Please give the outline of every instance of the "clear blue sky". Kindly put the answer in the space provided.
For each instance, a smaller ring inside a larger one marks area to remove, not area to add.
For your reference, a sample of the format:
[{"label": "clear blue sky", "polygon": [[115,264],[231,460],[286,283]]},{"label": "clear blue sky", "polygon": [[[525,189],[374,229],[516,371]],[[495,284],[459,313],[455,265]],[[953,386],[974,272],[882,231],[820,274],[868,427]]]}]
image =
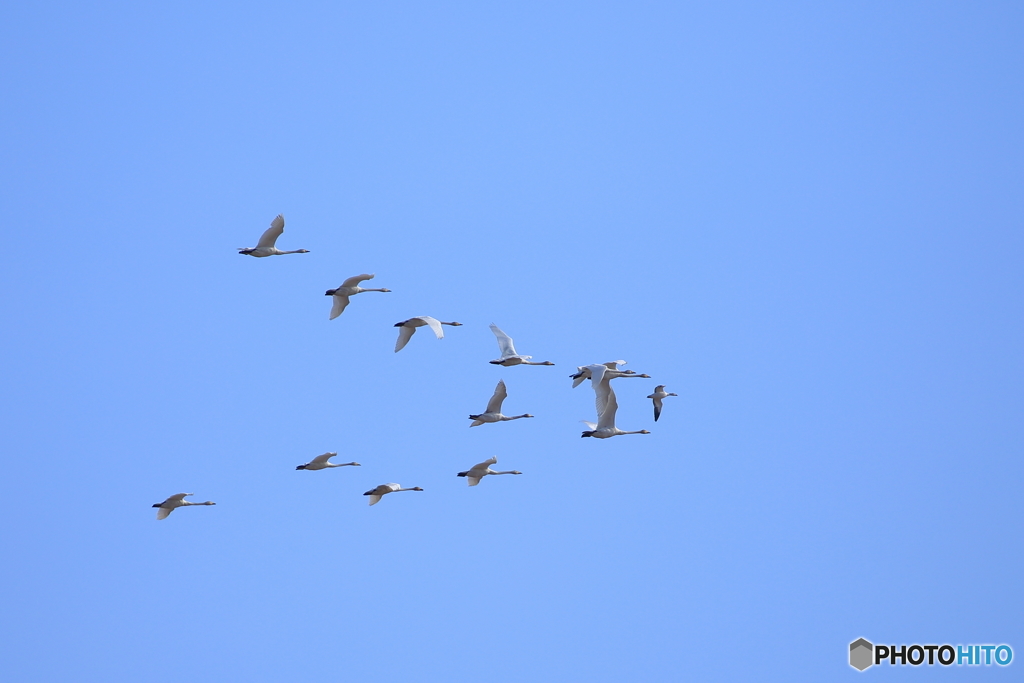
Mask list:
[{"label": "clear blue sky", "polygon": [[[878,643],[1008,643],[1024,659],[1022,522],[1024,322],[1024,10],[1013,2],[707,3],[38,3],[3,5],[0,197],[8,227],[0,256],[3,474],[0,655],[5,676],[18,681],[505,681],[832,680],[911,675],[896,669],[857,673],[846,664],[848,643],[861,636]],[[570,389],[574,366],[621,358],[652,380],[618,380],[619,427],[653,432],[601,441],[580,438],[581,420],[595,418],[590,386]],[[465,323],[438,342],[421,332],[396,355],[394,322],[424,314]],[[393,293],[359,295],[335,322],[325,290],[362,271]],[[278,247],[312,252],[263,260],[239,256],[280,212],[288,222]],[[509,385],[505,411],[537,418],[467,429],[501,377]],[[520,351],[558,366],[498,368],[491,321],[514,337]],[[493,455],[524,476],[488,478],[472,489],[454,473]],[[218,503],[156,519],[151,505],[180,490]],[[328,449],[364,467],[299,473],[293,467]],[[367,507],[362,491],[389,481],[425,488]],[[676,392],[656,425],[646,395],[659,383]],[[959,669],[956,680],[1009,680],[1024,662],[1007,671]]]}]

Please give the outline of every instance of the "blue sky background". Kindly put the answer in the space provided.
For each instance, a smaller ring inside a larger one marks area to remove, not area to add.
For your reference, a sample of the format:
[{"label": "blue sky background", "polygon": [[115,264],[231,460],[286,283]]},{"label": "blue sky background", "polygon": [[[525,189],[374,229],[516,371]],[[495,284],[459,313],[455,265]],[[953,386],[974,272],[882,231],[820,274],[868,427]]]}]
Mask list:
[{"label": "blue sky background", "polygon": [[[8,228],[0,255],[3,473],[0,656],[11,681],[352,680],[371,677],[429,681],[831,680],[912,675],[886,666],[860,675],[846,664],[848,643],[1008,643],[1024,658],[1022,509],[1024,9],[1012,2],[564,3],[39,3],[5,3],[0,191]],[[589,385],[570,389],[574,366],[622,358],[652,380],[617,380],[619,426],[653,433],[598,441],[578,436],[595,414]],[[359,295],[335,322],[323,291],[362,271],[394,293]],[[393,323],[422,314],[465,323],[437,342],[422,331],[397,355]],[[279,247],[312,253],[258,260],[240,257],[279,212],[288,219]],[[537,418],[467,429],[501,377],[509,386],[505,412]],[[558,366],[498,368],[491,321],[514,337],[519,351]],[[151,505],[180,490],[219,503],[155,521]],[[471,490],[455,473],[491,456],[524,476],[488,478]],[[364,467],[299,473],[294,467],[329,449]],[[389,481],[425,488],[367,507],[362,491]],[[1009,680],[1024,662],[1006,669],[958,669],[957,680]],[[676,393],[656,425],[646,396],[660,382]]]}]

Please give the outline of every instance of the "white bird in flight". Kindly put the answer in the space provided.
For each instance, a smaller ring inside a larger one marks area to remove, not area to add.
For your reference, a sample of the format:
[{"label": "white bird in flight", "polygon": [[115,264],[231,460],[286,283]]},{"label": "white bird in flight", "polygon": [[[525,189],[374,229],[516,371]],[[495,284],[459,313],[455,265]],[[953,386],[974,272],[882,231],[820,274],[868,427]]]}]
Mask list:
[{"label": "white bird in flight", "polygon": [[598,383],[605,379],[611,379],[622,377],[651,378],[645,374],[638,374],[630,370],[618,370],[617,366],[626,364],[626,360],[618,360],[600,364],[594,364],[586,366],[577,366],[577,373],[570,375],[570,378],[574,379],[573,388],[577,387],[581,383],[588,378],[593,381],[596,375]]},{"label": "white bird in flight", "polygon": [[384,288],[377,289],[360,287],[358,283],[375,278],[375,274],[362,274],[346,279],[337,289],[330,289],[325,292],[325,296],[333,296],[333,305],[329,319],[332,320],[340,316],[348,305],[350,296],[364,292],[391,292],[391,290]]},{"label": "white bird in flight", "polygon": [[186,506],[209,506],[217,504],[209,500],[202,503],[196,503],[184,500],[185,497],[195,495],[191,493],[180,493],[171,496],[161,503],[154,504],[152,507],[159,508],[157,514],[157,520],[165,519],[175,508]]},{"label": "white bird in flight", "polygon": [[316,457],[308,463],[296,467],[296,470],[319,470],[329,468],[348,466],[360,466],[359,462],[341,463],[333,463],[329,462],[330,458],[336,456],[338,452],[328,452]]},{"label": "white bird in flight", "polygon": [[679,396],[675,393],[665,392],[665,385],[657,385],[653,394],[647,396],[647,398],[653,399],[654,411],[654,420],[657,422],[662,410],[663,405],[662,400],[669,396]]},{"label": "white bird in flight", "polygon": [[309,250],[304,249],[300,249],[292,251],[284,251],[277,249],[275,245],[278,238],[283,232],[285,221],[283,215],[279,214],[272,222],[269,228],[264,232],[259,241],[257,246],[253,248],[243,248],[239,249],[239,253],[256,257],[265,257],[273,255],[277,255],[299,253],[309,253]]},{"label": "white bird in flight", "polygon": [[491,364],[500,365],[507,367],[521,364],[532,365],[554,365],[551,361],[537,362],[530,362],[529,359],[533,356],[517,354],[513,344],[513,340],[492,322],[489,327],[497,339],[501,356],[499,359],[490,361]]},{"label": "white bird in flight", "polygon": [[597,401],[599,408],[598,424],[584,421],[591,430],[582,432],[582,437],[591,437],[603,439],[626,434],[650,434],[648,430],[630,431],[624,431],[615,427],[615,417],[618,405],[615,394],[607,379],[595,385],[595,391],[598,392]]},{"label": "white bird in flight", "polygon": [[516,475],[523,474],[519,471],[493,471],[489,466],[497,463],[497,457],[495,456],[483,462],[475,465],[467,471],[456,473],[460,477],[466,477],[469,486],[476,486],[485,475],[498,475],[509,474]]},{"label": "white bird in flight", "polygon": [[380,485],[362,495],[370,496],[369,505],[371,506],[380,501],[381,497],[389,493],[404,491],[423,491],[421,487],[405,488],[401,488],[399,484],[395,483],[389,483]]},{"label": "white bird in flight", "polygon": [[485,412],[475,415],[470,415],[469,418],[475,421],[469,427],[473,427],[488,423],[493,423],[503,421],[508,421],[523,418],[530,418],[535,417],[530,414],[526,414],[515,416],[504,416],[501,412],[502,403],[507,396],[507,392],[503,380],[499,380],[495,390],[487,405]]},{"label": "white bird in flight", "polygon": [[455,322],[441,322],[429,316],[419,316],[395,324],[394,326],[401,328],[399,334],[395,349],[396,353],[402,349],[408,343],[415,331],[415,327],[428,326],[434,331],[437,339],[443,339],[444,335],[441,325],[457,326],[461,326],[463,323]]}]

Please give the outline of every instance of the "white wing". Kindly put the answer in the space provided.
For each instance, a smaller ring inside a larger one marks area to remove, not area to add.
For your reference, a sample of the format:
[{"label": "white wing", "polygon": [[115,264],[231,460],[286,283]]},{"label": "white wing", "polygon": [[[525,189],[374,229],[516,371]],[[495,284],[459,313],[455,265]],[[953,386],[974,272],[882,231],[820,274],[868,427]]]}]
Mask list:
[{"label": "white wing", "polygon": [[162,504],[170,503],[175,501],[179,502],[183,501],[185,497],[193,495],[192,493],[179,493],[168,497]]},{"label": "white wing", "polygon": [[406,346],[415,331],[415,327],[403,326],[399,328],[399,334],[395,349],[396,353]]},{"label": "white wing", "polygon": [[279,214],[272,222],[269,228],[262,235],[257,246],[259,248],[270,248],[274,247],[279,236],[283,233],[285,221],[283,215]]},{"label": "white wing", "polygon": [[[478,481],[480,477],[485,476],[485,473],[489,466],[497,463],[497,459],[494,455],[493,457],[481,463],[474,465],[467,473],[466,477],[476,477]],[[470,485],[476,485],[471,483]]]},{"label": "white wing", "polygon": [[335,452],[328,452],[321,455],[317,456],[312,460],[310,464],[315,463],[326,463],[329,459],[338,454]]},{"label": "white wing", "polygon": [[329,319],[332,320],[340,316],[348,305],[349,303],[349,296],[335,294],[332,296],[333,304]]},{"label": "white wing", "polygon": [[491,330],[497,339],[502,359],[513,357],[518,355],[514,349],[513,340],[493,323],[489,325]]},{"label": "white wing", "polygon": [[480,477],[475,477],[471,475],[467,475],[468,486],[476,486],[480,483],[481,479]]},{"label": "white wing", "polygon": [[616,370],[618,365],[624,365],[628,363],[624,360],[616,360],[618,361],[613,361],[602,364],[609,369]]},{"label": "white wing", "polygon": [[605,374],[609,368],[603,364],[596,364],[588,366],[591,371],[591,381],[595,386],[603,382]]},{"label": "white wing", "polygon": [[653,398],[654,410],[654,421],[657,422],[660,415],[662,411],[663,404],[661,398]]},{"label": "white wing", "polygon": [[595,406],[599,420],[606,407],[609,394],[612,390],[610,384],[610,380],[606,379],[598,383],[592,380],[592,385],[595,391]]},{"label": "white wing", "polygon": [[369,496],[369,505],[372,506],[379,502],[381,499],[381,495],[373,494]]},{"label": "white wing", "polygon": [[444,336],[442,327],[440,321],[437,320],[429,316],[421,316],[419,319],[425,322],[433,331],[438,339],[443,339]]},{"label": "white wing", "polygon": [[499,380],[495,390],[487,405],[485,413],[500,413],[503,401],[507,396],[506,388],[503,380]]},{"label": "white wing", "polygon": [[607,387],[607,393],[606,400],[603,411],[599,413],[598,429],[611,428],[615,428],[615,417],[617,410],[617,402],[615,394],[608,382],[602,384]]},{"label": "white wing", "polygon": [[162,508],[158,508],[156,519],[159,520],[165,519],[173,510],[173,508],[166,508],[160,507]]},{"label": "white wing", "polygon": [[341,287],[353,287],[357,286],[360,282],[374,278],[376,276],[373,274],[362,274],[360,275],[353,276],[347,279],[342,283]]},{"label": "white wing", "polygon": [[581,421],[588,426],[591,431],[592,431],[597,429],[597,424],[587,421]]},{"label": "white wing", "polygon": [[586,367],[582,366],[577,366],[577,374],[578,376],[574,378],[573,387],[574,388],[590,377],[590,371]]}]

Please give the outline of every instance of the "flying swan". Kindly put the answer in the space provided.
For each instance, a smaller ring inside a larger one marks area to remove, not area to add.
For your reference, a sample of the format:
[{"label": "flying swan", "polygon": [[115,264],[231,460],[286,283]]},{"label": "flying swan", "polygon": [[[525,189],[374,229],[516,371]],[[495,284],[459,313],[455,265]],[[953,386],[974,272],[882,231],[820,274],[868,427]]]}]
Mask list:
[{"label": "flying swan", "polygon": [[615,415],[618,407],[614,391],[611,387],[609,382],[606,378],[603,382],[594,385],[598,395],[596,400],[599,407],[599,416],[597,424],[585,421],[590,430],[582,432],[581,437],[592,437],[600,439],[610,438],[614,436],[629,434],[650,434],[648,430],[630,431],[624,431],[615,427]]},{"label": "flying swan", "polygon": [[444,335],[441,325],[457,326],[461,326],[463,323],[455,322],[441,322],[429,316],[419,316],[395,324],[394,326],[401,328],[399,334],[395,349],[396,353],[402,349],[408,343],[415,331],[416,327],[429,326],[435,334],[438,339],[443,339]]},{"label": "flying swan", "polygon": [[384,288],[379,289],[365,288],[358,286],[360,282],[372,279],[376,276],[373,274],[363,274],[348,278],[337,289],[330,289],[325,292],[325,296],[333,296],[333,304],[329,319],[332,320],[340,316],[348,305],[350,296],[364,292],[391,292],[391,290]]},{"label": "flying swan", "polygon": [[274,255],[278,255],[298,253],[310,253],[305,249],[300,249],[292,251],[284,251],[277,249],[275,245],[278,238],[283,232],[285,221],[283,215],[279,214],[272,222],[269,228],[264,232],[259,241],[257,246],[253,248],[241,248],[238,253],[255,257],[265,257]]},{"label": "flying swan", "polygon": [[516,475],[523,474],[519,471],[493,471],[489,466],[497,463],[497,457],[495,456],[483,462],[475,465],[467,471],[456,473],[460,477],[466,477],[469,486],[477,486],[482,478],[487,475],[498,475],[509,474]]},{"label": "flying swan", "polygon": [[381,497],[392,492],[409,491],[423,491],[421,487],[405,488],[401,488],[399,484],[395,483],[386,483],[378,486],[364,493],[365,496],[370,496],[369,503],[370,507],[380,501]]},{"label": "flying swan", "polygon": [[530,414],[526,414],[515,416],[504,416],[501,412],[501,407],[504,400],[507,396],[507,392],[503,380],[499,380],[495,390],[487,405],[485,412],[475,415],[470,415],[469,418],[475,421],[469,427],[473,427],[488,423],[493,423],[503,421],[508,421],[523,418],[530,418],[535,417]]},{"label": "flying swan", "polygon": [[184,500],[185,497],[195,495],[191,493],[180,493],[171,496],[161,503],[154,504],[152,507],[159,508],[156,517],[159,520],[165,519],[175,508],[186,506],[209,506],[217,504],[209,500],[202,503],[196,503]]},{"label": "flying swan", "polygon": [[501,355],[500,359],[489,361],[492,364],[508,367],[521,364],[532,365],[554,365],[551,361],[537,362],[530,362],[529,359],[533,356],[525,355],[520,355],[516,353],[512,339],[492,322],[489,327],[497,339]]},{"label": "flying swan", "polygon": [[296,467],[296,470],[320,470],[328,468],[333,468],[347,466],[360,466],[359,462],[341,463],[333,463],[329,462],[330,458],[336,456],[338,452],[328,452],[316,457],[308,463]]}]

